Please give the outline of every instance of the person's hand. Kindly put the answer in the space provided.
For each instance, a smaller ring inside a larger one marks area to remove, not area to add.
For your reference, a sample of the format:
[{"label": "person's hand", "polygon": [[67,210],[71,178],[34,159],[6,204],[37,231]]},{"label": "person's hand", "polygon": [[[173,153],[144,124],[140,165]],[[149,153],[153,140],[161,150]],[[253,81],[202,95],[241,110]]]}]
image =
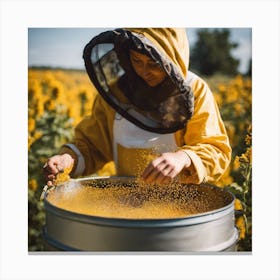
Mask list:
[{"label": "person's hand", "polygon": [[73,167],[74,161],[74,159],[68,154],[65,154],[61,155],[57,155],[50,157],[43,167],[43,173],[48,186],[52,186],[57,174],[62,173],[63,173],[65,169],[70,169],[72,165]]},{"label": "person's hand", "polygon": [[142,179],[147,183],[166,184],[170,183],[182,170],[184,168],[188,168],[191,164],[191,160],[185,151],[180,150],[175,152],[164,153],[159,157],[154,160],[147,166],[142,175]]}]

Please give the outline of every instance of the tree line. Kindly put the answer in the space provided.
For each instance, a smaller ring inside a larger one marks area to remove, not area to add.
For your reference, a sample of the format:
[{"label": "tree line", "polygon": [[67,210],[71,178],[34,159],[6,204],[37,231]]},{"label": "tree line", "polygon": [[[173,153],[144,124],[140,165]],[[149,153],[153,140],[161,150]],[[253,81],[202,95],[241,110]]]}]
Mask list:
[{"label": "tree line", "polygon": [[[226,75],[233,76],[239,73],[238,68],[240,60],[232,56],[232,51],[238,47],[238,43],[230,41],[230,29],[223,28],[221,29],[202,29],[197,32],[197,39],[194,45],[191,49],[190,56],[190,69],[200,74],[210,76],[216,74],[222,74]],[[245,75],[251,76],[251,59],[246,72]]]}]

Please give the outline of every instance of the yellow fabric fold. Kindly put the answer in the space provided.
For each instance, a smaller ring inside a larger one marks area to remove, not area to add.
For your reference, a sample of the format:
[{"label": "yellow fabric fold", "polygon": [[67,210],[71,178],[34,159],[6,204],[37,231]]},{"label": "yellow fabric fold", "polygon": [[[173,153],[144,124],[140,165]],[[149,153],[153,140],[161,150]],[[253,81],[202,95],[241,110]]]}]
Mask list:
[{"label": "yellow fabric fold", "polygon": [[[195,98],[195,108],[193,117],[189,121],[185,130],[176,132],[175,136],[178,146],[187,151],[192,161],[192,166],[188,169],[191,174],[197,173],[194,178],[196,182],[200,183],[204,181],[214,183],[218,181],[225,171],[229,164],[231,159],[231,149],[225,127],[212,93],[205,82],[199,78],[198,78],[193,85],[193,90]],[[183,178],[187,180],[185,175]]]}]

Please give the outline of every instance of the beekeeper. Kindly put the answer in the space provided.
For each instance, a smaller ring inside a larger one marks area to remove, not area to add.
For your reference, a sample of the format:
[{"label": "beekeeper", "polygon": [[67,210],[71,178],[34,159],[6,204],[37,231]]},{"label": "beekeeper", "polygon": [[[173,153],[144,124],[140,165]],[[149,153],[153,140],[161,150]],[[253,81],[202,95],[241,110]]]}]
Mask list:
[{"label": "beekeeper", "polygon": [[64,145],[59,154],[50,157],[44,166],[45,177],[50,186],[57,173],[68,168],[72,177],[84,176],[94,174],[110,162],[114,161],[115,169],[111,175],[142,177],[145,182],[150,183],[164,184],[176,179],[185,183],[217,182],[229,165],[231,158],[231,149],[225,127],[212,93],[205,81],[189,70],[189,47],[185,29],[177,28],[128,28],[109,31],[104,32],[95,37],[86,45],[83,55],[87,72],[91,80],[99,93],[95,98],[91,115],[83,119],[75,129],[75,135],[73,141]]}]

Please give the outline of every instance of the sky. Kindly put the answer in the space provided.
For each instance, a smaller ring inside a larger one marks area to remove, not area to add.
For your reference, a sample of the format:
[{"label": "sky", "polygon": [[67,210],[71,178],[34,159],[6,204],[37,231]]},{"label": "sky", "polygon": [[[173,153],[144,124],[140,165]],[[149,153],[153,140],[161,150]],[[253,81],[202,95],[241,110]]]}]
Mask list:
[{"label": "sky", "polygon": [[[84,63],[82,56],[84,46],[95,36],[102,32],[113,28],[28,28],[28,66],[43,66],[69,68],[84,69]],[[230,28],[230,39],[234,42],[238,43],[238,47],[232,51],[232,55],[238,59],[240,59],[239,71],[242,73],[246,72],[248,68],[248,63],[252,56],[251,28]],[[196,32],[200,29],[196,28],[187,28],[187,33],[190,45],[190,52],[192,46],[196,40]]]}]

